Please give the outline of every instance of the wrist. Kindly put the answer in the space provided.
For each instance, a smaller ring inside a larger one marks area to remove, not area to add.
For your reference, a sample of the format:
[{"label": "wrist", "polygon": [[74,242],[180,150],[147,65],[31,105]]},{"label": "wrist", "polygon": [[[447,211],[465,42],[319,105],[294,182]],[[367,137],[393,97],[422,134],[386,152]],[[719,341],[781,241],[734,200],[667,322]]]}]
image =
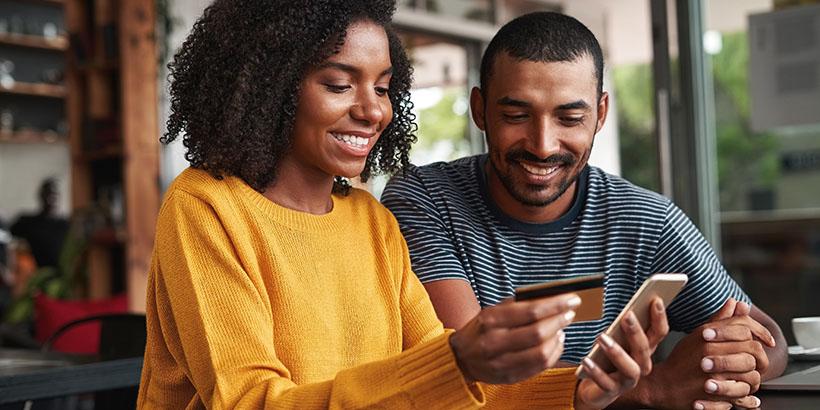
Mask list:
[{"label": "wrist", "polygon": [[469,385],[476,383],[475,379],[469,371],[462,361],[460,357],[460,349],[458,345],[456,333],[452,333],[448,339],[449,345],[455,359],[456,364],[460,371],[465,382]]}]

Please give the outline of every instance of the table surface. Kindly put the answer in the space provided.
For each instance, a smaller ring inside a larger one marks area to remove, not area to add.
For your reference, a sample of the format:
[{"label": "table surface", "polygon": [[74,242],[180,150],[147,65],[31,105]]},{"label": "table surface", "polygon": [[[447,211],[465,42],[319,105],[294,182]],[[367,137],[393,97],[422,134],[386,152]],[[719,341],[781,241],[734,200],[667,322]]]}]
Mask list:
[{"label": "table surface", "polygon": [[8,349],[0,349],[0,404],[106,390],[124,387],[136,386],[139,384],[142,365],[142,357],[104,361],[98,361],[94,357],[69,355],[28,350]]},{"label": "table surface", "polygon": [[[139,384],[142,365],[142,357],[105,361],[98,361],[88,356],[76,356],[27,350],[0,349],[0,404],[16,402],[134,386]],[[763,402],[762,408],[804,410],[820,410],[820,392],[776,391],[760,390],[756,394]],[[820,364],[820,362],[790,362],[785,373],[791,373]]]}]

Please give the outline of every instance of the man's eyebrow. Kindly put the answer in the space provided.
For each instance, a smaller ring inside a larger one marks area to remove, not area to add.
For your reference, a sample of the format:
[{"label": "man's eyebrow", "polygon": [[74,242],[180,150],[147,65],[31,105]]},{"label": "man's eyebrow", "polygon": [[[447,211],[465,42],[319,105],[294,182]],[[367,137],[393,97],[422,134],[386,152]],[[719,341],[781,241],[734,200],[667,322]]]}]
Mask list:
[{"label": "man's eyebrow", "polygon": [[[331,68],[336,69],[352,74],[357,74],[362,71],[358,68],[351,65],[337,62],[327,61],[320,65],[318,68],[321,69]],[[381,77],[393,73],[393,67],[391,66],[381,72],[378,77]]]},{"label": "man's eyebrow", "polygon": [[520,107],[527,108],[532,105],[528,102],[524,101],[515,99],[508,96],[505,96],[497,100],[497,104],[502,105]]},{"label": "man's eyebrow", "polygon": [[586,101],[582,100],[578,100],[576,101],[560,105],[555,109],[559,110],[563,110],[584,109],[590,109],[590,106]]}]

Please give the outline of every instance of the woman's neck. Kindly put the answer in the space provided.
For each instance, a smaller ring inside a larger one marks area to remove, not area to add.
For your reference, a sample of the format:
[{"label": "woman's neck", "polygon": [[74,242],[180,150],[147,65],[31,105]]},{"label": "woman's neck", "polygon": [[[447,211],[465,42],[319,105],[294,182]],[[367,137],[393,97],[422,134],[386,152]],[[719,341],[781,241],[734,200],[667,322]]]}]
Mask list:
[{"label": "woman's neck", "polygon": [[316,169],[307,169],[284,159],[280,164],[275,182],[266,188],[263,196],[277,204],[287,208],[316,215],[326,214],[332,210],[333,204],[331,197],[334,181],[334,177]]}]

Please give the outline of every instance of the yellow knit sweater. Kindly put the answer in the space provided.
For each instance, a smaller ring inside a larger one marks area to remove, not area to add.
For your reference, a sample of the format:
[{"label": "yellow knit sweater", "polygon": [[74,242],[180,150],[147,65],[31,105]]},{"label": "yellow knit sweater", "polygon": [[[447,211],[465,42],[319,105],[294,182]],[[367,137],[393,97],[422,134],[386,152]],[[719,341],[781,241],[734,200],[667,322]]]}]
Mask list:
[{"label": "yellow knit sweater", "polygon": [[158,219],[156,242],[147,290],[147,317],[148,337],[138,403],[138,408],[382,408],[389,409],[478,408],[487,401],[509,408],[528,408],[537,403],[539,407],[571,408],[575,383],[571,369],[552,370],[517,386],[467,386],[456,364],[445,333],[424,290],[412,272],[406,247],[393,216],[365,191],[355,190],[347,197],[333,196],[333,211],[320,216],[289,210],[270,201],[237,178],[215,179],[201,170],[188,169],[177,178],[166,194]]}]

